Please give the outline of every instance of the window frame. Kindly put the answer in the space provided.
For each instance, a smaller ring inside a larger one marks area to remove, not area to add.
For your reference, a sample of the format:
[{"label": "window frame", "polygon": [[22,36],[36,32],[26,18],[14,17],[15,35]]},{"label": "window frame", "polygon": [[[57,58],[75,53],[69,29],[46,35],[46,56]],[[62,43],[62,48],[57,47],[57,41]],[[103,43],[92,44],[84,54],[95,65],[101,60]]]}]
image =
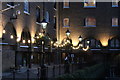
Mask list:
[{"label": "window frame", "polygon": [[[112,27],[118,27],[119,25],[119,21],[118,17],[112,17]],[[117,25],[113,25],[113,18],[117,18]]]},{"label": "window frame", "polygon": [[[41,14],[40,14],[41,13],[41,10],[40,7],[36,7],[36,23],[38,23],[39,24],[41,22]],[[38,21],[38,17],[39,17],[39,21]],[[40,11],[38,12],[38,11]],[[37,14],[37,13],[39,13]],[[39,15],[38,14],[39,14]]]},{"label": "window frame", "polygon": [[46,20],[49,24],[50,20],[50,16],[49,11],[47,11],[46,10],[45,15]]},{"label": "window frame", "polygon": [[[67,16],[66,18],[63,18],[63,27],[66,28],[70,27],[70,20]],[[68,19],[68,25],[65,25],[65,19]]]},{"label": "window frame", "polygon": [[24,13],[28,15],[30,15],[30,5],[28,1],[29,0],[24,0]]},{"label": "window frame", "polygon": [[[84,21],[85,21],[85,27],[96,27],[96,18],[94,17],[86,17]],[[95,25],[88,25],[88,23],[86,19],[88,18],[94,18],[95,20]]]},{"label": "window frame", "polygon": [[[119,2],[118,0],[116,1],[118,2],[115,2],[112,0],[112,7],[119,7],[118,1]],[[113,3],[117,3],[117,5],[113,5]]]},{"label": "window frame", "polygon": [[[70,8],[70,4],[69,0],[64,0],[63,4],[63,8]],[[65,6],[65,3],[68,3],[68,6]]]},{"label": "window frame", "polygon": [[[96,0],[95,1],[95,2],[94,6],[85,6],[85,5],[87,1],[85,0],[84,1],[84,8],[96,8]],[[89,2],[88,1],[88,3],[89,3]]]}]

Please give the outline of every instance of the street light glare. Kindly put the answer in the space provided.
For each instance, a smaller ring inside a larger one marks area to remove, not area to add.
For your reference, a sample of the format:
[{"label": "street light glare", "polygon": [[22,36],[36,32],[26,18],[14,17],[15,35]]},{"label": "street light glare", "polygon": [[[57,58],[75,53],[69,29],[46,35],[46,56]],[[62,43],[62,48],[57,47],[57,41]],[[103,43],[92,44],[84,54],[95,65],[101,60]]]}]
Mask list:
[{"label": "street light glare", "polygon": [[43,27],[43,29],[46,29],[47,23],[43,22],[41,24]]},{"label": "street light glare", "polygon": [[28,44],[29,43],[32,41],[28,40]]},{"label": "street light glare", "polygon": [[5,32],[7,31],[3,30],[3,34],[7,33]]},{"label": "street light glare", "polygon": [[44,18],[41,23],[43,29],[46,29],[48,23],[47,22]]},{"label": "street light glare", "polygon": [[26,41],[24,40],[21,42],[26,43]]},{"label": "street light glare", "polygon": [[18,43],[20,41],[20,37],[18,37],[17,40]]},{"label": "street light glare", "polygon": [[14,38],[12,34],[10,37],[12,40]]}]

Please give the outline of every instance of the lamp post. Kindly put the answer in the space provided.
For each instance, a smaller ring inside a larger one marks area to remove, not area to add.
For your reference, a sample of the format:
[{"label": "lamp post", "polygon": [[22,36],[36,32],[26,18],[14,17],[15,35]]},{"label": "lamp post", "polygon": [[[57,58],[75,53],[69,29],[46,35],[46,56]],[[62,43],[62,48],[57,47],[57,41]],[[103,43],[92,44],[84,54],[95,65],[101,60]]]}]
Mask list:
[{"label": "lamp post", "polygon": [[66,36],[69,37],[70,35],[70,33],[69,28],[66,32]]},{"label": "lamp post", "polygon": [[[41,71],[41,79],[39,80],[45,80],[46,78],[46,67],[44,63],[45,59],[44,61],[45,56],[44,58],[45,55],[44,48],[45,43],[43,39],[42,44],[42,58]],[[42,28],[43,32],[43,34],[47,34],[46,33],[46,28],[48,23],[44,17],[44,15],[45,3],[43,1],[43,19],[41,23]],[[44,36],[45,36],[46,35],[44,35]]]},{"label": "lamp post", "polygon": [[80,34],[79,39],[80,43],[82,40],[82,36]]},{"label": "lamp post", "polygon": [[[69,67],[70,69],[69,60],[69,51],[71,46],[70,45],[71,41],[70,43],[70,35],[71,33],[69,29],[67,29],[66,33],[67,39],[66,37],[67,44],[66,49],[67,57],[65,61],[65,66],[66,70],[65,68],[65,73],[69,73],[70,72]],[[66,42],[65,41],[65,43],[66,43]]]},{"label": "lamp post", "polygon": [[29,68],[31,68],[31,41],[29,40],[27,41],[28,47],[28,51],[29,53],[28,52],[29,56]]}]

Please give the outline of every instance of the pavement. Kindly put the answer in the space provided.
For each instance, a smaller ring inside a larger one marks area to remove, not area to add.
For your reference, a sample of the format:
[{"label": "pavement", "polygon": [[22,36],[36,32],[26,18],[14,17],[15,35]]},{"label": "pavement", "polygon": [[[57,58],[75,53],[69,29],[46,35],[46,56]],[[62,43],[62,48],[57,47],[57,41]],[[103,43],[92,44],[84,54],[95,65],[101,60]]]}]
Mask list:
[{"label": "pavement", "polygon": [[[32,68],[29,69],[25,67],[21,67],[20,69],[15,71],[15,76],[13,72],[14,71],[9,72],[11,71],[7,72],[5,72],[2,74],[2,78],[4,78],[1,80],[13,80],[14,76],[15,78],[15,80],[27,80],[27,79],[29,76],[29,80],[37,80],[38,78],[39,77],[40,79],[41,72],[41,68],[39,71],[39,76],[38,75],[38,65],[32,65]],[[52,77],[60,75],[59,72],[59,65],[56,65],[55,68],[55,72],[54,69],[53,65],[50,66],[49,65],[46,69],[46,76],[49,78],[54,78]],[[64,67],[62,64],[61,69],[61,74],[64,74]]]}]

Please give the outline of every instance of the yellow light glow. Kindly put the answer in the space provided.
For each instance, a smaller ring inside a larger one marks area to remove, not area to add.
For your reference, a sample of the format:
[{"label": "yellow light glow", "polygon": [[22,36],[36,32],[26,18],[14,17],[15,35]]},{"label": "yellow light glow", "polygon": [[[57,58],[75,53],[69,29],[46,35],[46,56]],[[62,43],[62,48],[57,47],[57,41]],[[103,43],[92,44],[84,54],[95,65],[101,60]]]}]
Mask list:
[{"label": "yellow light glow", "polygon": [[109,37],[103,37],[100,39],[102,46],[108,46],[108,41]]},{"label": "yellow light glow", "polygon": [[26,43],[26,41],[24,40],[21,42]]},{"label": "yellow light glow", "polygon": [[44,43],[44,41],[42,41],[42,46]]},{"label": "yellow light glow", "polygon": [[39,36],[35,37],[38,39],[39,39]]},{"label": "yellow light glow", "polygon": [[17,41],[18,42],[21,40],[21,36],[23,28],[20,26],[19,25],[21,24],[18,24],[16,28],[17,38],[18,36]]},{"label": "yellow light glow", "polygon": [[2,34],[3,36],[2,32],[3,34],[3,26],[1,24],[3,23],[0,23],[0,38],[2,38]]},{"label": "yellow light glow", "polygon": [[101,44],[104,46],[108,46],[108,40],[101,40]]},{"label": "yellow light glow", "polygon": [[7,33],[5,32],[7,31],[3,30],[3,34]]},{"label": "yellow light glow", "polygon": [[51,44],[53,44],[53,41],[51,41]]},{"label": "yellow light glow", "polygon": [[73,44],[72,42],[73,46],[77,46],[78,42],[74,41],[73,40]]},{"label": "yellow light glow", "polygon": [[13,39],[14,37],[15,36],[11,35],[10,38]]},{"label": "yellow light glow", "polygon": [[30,39],[29,41],[28,39],[28,43],[31,43]]},{"label": "yellow light glow", "polygon": [[18,37],[17,40],[18,43],[20,41],[20,37]]},{"label": "yellow light glow", "polygon": [[39,35],[42,35],[42,33],[39,33]]},{"label": "yellow light glow", "polygon": [[32,43],[35,43],[35,39],[32,37],[31,41],[32,39]]},{"label": "yellow light glow", "polygon": [[98,35],[98,41],[99,39],[103,47],[104,46],[108,46],[108,40],[110,39],[110,35],[107,33],[102,33]]},{"label": "yellow light glow", "polygon": [[87,48],[81,48],[85,51],[87,51],[89,48],[89,46],[85,47]]}]

